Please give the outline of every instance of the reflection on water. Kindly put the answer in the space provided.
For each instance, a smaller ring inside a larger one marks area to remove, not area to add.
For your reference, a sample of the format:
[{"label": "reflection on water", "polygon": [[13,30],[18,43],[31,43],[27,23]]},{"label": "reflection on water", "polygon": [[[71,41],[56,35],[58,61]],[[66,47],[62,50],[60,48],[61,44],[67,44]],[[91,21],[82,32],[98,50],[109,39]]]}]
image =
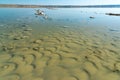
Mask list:
[{"label": "reflection on water", "polygon": [[10,9],[6,9],[2,8],[0,11],[0,80],[56,80],[110,80],[119,80],[120,78],[120,41],[120,16],[109,16],[104,14],[107,12],[111,12],[120,13],[118,8],[110,9],[92,8],[86,9],[88,8],[66,9],[53,9],[55,10],[47,9],[42,9],[48,17],[49,18],[45,20],[43,16],[38,16],[36,17],[35,13],[35,9],[15,9],[17,8]]}]

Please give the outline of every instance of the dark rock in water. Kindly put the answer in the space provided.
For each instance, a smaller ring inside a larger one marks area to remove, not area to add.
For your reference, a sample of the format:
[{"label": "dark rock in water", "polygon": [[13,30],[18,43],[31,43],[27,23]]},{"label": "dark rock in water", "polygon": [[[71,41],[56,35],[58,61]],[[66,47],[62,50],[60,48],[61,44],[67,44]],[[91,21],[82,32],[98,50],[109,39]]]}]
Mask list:
[{"label": "dark rock in water", "polygon": [[13,40],[20,40],[22,38],[20,37],[14,37]]},{"label": "dark rock in water", "polygon": [[120,16],[120,14],[118,13],[105,13],[106,15],[115,16]]},{"label": "dark rock in water", "polygon": [[5,47],[3,47],[3,51],[7,51],[7,48]]},{"label": "dark rock in water", "polygon": [[37,9],[35,15],[45,15],[44,11],[42,11],[38,9],[38,11]]},{"label": "dark rock in water", "polygon": [[44,18],[42,19],[47,19],[52,20],[44,13],[45,12],[38,9],[37,11],[36,9],[36,14],[35,12],[36,17],[41,16]]},{"label": "dark rock in water", "polygon": [[23,27],[27,27],[29,25],[25,24],[20,25]]},{"label": "dark rock in water", "polygon": [[32,49],[35,51],[39,51],[39,47],[36,47]]},{"label": "dark rock in water", "polygon": [[39,44],[43,41],[39,40],[35,40],[35,41],[32,42],[38,44]]},{"label": "dark rock in water", "polygon": [[29,38],[29,36],[16,36],[18,37],[14,37],[13,40],[19,40]]},{"label": "dark rock in water", "polygon": [[25,23],[24,25],[23,23],[22,27],[26,27]]},{"label": "dark rock in water", "polygon": [[32,29],[30,28],[28,28],[23,31],[32,31]]},{"label": "dark rock in water", "polygon": [[93,19],[96,17],[91,16],[88,18]]},{"label": "dark rock in water", "polygon": [[11,46],[3,46],[2,50],[4,51],[13,50],[15,48]]},{"label": "dark rock in water", "polygon": [[29,36],[21,36],[21,39],[29,38]]}]

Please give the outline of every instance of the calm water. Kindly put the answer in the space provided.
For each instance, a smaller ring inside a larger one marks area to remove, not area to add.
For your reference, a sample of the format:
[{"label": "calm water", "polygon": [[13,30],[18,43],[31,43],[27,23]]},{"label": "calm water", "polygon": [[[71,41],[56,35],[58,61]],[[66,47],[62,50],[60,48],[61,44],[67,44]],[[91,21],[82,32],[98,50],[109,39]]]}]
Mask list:
[{"label": "calm water", "polygon": [[[35,9],[13,8],[1,8],[0,11],[0,80],[57,80],[112,80],[119,80],[120,78],[120,21],[120,16],[113,16],[105,15],[105,13],[120,13],[120,8],[77,8],[63,9],[65,8],[57,9],[39,9],[45,11],[45,16],[35,16]],[[95,18],[89,18],[93,16]]]}]

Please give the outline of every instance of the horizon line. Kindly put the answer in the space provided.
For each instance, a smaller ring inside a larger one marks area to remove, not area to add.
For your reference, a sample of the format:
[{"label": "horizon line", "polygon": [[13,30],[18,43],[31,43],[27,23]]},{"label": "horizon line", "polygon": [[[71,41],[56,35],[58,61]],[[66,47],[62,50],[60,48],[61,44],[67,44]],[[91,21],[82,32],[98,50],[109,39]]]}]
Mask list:
[{"label": "horizon line", "polygon": [[55,4],[49,5],[40,5],[36,4],[38,5],[32,4],[0,4],[0,9],[1,7],[4,8],[120,8],[120,4],[115,4],[117,5],[113,4],[101,5],[53,5]]}]

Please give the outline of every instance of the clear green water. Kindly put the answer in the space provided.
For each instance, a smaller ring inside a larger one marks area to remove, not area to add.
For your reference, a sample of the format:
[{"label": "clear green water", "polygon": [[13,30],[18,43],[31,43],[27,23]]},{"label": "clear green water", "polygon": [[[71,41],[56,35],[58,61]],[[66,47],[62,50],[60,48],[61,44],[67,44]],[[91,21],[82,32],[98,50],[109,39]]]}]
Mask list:
[{"label": "clear green water", "polygon": [[[103,8],[92,8],[86,9],[88,8],[66,9],[39,9],[44,11],[48,18],[46,19],[42,16],[37,16],[33,13],[35,13],[35,9],[15,9],[17,8],[7,9],[1,8],[0,11],[0,80],[56,80],[110,80],[119,80],[120,78],[120,21],[120,16],[109,16],[104,13],[108,12],[120,13],[118,8],[111,9],[107,8],[101,9]],[[94,19],[91,19],[90,16],[94,16]]]}]

